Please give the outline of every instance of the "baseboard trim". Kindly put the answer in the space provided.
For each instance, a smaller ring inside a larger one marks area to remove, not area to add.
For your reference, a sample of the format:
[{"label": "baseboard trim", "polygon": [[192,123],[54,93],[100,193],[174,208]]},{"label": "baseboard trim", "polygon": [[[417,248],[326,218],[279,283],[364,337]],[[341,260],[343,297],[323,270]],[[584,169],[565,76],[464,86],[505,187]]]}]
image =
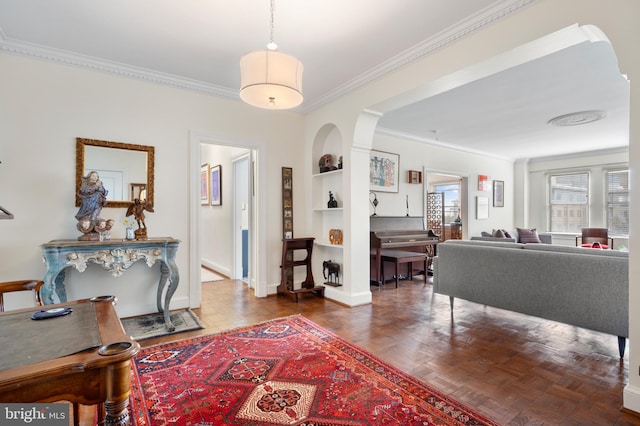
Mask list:
[{"label": "baseboard trim", "polygon": [[640,388],[635,386],[630,385],[626,385],[623,392],[623,410],[631,412],[633,414],[640,416]]}]

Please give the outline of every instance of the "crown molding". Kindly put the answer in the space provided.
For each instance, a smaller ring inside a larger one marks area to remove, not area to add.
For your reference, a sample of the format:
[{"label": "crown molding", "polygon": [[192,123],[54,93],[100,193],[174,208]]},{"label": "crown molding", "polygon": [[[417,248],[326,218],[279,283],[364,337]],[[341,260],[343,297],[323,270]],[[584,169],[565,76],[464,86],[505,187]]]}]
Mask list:
[{"label": "crown molding", "polygon": [[[540,0],[502,0],[489,7],[386,61],[307,104],[303,103],[297,110],[307,113],[327,104],[352,91],[416,61],[461,39],[522,9]],[[26,56],[115,75],[195,92],[207,95],[240,101],[239,90],[225,87],[143,68],[51,48],[36,44],[8,39],[0,27],[0,51]]]},{"label": "crown molding", "polygon": [[119,76],[196,92],[207,95],[236,100],[240,99],[238,89],[232,89],[192,79],[184,78],[169,74],[93,57],[31,43],[7,39],[0,28],[0,51],[21,55],[71,66],[93,70]]},{"label": "crown molding", "polygon": [[380,134],[406,140],[415,141],[427,145],[444,148],[466,153],[480,156],[484,158],[489,158],[513,162],[517,159],[510,157],[493,154],[489,154],[486,152],[469,148],[463,147],[429,138],[421,137],[416,135],[398,131],[391,129],[378,126],[375,130],[375,134]]},{"label": "crown molding", "polygon": [[356,89],[423,58],[454,43],[460,39],[509,16],[540,0],[503,0],[496,3],[433,36],[404,51],[364,73],[338,87],[308,104],[303,104],[303,112],[309,112],[322,106]]}]

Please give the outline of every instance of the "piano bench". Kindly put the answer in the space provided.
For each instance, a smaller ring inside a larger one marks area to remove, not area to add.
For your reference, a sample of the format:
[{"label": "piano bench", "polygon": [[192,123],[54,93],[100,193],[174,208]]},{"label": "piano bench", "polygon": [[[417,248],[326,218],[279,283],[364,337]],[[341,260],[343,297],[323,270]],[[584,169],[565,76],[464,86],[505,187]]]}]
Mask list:
[{"label": "piano bench", "polygon": [[381,251],[382,283],[384,284],[385,280],[384,275],[384,261],[393,262],[395,266],[396,288],[398,288],[399,280],[399,264],[408,263],[408,275],[409,279],[413,279],[413,262],[423,262],[424,266],[424,282],[427,283],[428,257],[426,253],[387,249],[380,250]]}]

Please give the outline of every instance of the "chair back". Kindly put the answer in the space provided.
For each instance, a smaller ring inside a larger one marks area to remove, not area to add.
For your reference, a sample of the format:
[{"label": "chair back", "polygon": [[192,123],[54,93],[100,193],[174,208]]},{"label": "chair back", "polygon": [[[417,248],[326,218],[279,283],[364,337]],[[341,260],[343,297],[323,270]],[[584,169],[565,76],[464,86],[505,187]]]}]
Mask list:
[{"label": "chair back", "polygon": [[582,228],[582,233],[581,240],[582,244],[590,244],[597,243],[606,245],[609,248],[613,248],[613,239],[608,236],[608,228]]},{"label": "chair back", "polygon": [[31,291],[34,293],[35,303],[38,306],[42,306],[42,302],[40,294],[40,289],[44,282],[37,280],[19,280],[21,281],[4,282],[0,282],[0,312],[4,312],[4,293],[27,291]]}]

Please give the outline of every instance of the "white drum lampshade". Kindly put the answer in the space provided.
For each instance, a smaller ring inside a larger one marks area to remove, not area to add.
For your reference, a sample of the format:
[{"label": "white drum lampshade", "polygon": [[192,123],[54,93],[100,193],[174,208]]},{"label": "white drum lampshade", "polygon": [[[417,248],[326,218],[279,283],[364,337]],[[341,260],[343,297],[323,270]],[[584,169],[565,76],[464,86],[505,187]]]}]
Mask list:
[{"label": "white drum lampshade", "polygon": [[303,64],[295,57],[273,50],[253,51],[240,59],[241,77],[240,97],[244,102],[257,107],[269,109],[286,109],[293,108],[301,104],[303,100],[302,87]]}]

